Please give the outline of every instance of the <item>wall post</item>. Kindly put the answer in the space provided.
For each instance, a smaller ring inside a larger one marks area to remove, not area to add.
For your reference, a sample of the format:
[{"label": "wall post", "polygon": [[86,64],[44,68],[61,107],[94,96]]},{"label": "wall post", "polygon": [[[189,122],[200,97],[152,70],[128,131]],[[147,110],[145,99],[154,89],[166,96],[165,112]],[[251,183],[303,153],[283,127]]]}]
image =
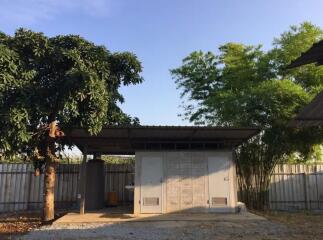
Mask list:
[{"label": "wall post", "polygon": [[309,210],[308,201],[307,186],[307,175],[305,171],[302,175],[303,175],[304,192],[304,196],[305,208],[307,210]]}]

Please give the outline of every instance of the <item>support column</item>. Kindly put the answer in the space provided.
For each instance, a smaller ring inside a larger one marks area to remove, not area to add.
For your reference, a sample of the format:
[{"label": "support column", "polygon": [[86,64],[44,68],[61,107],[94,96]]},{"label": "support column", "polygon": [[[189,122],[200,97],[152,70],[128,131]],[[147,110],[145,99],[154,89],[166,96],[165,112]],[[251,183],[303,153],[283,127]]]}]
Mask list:
[{"label": "support column", "polygon": [[86,175],[87,169],[86,171],[87,157],[87,151],[86,146],[83,151],[83,158],[81,167],[80,178],[80,213],[82,216],[85,212],[85,203],[86,185]]},{"label": "support column", "polygon": [[140,177],[141,171],[141,159],[142,157],[140,153],[136,152],[135,155],[135,168],[134,185],[135,185],[134,190],[134,213],[135,215],[139,215],[141,210],[140,194],[141,188]]}]

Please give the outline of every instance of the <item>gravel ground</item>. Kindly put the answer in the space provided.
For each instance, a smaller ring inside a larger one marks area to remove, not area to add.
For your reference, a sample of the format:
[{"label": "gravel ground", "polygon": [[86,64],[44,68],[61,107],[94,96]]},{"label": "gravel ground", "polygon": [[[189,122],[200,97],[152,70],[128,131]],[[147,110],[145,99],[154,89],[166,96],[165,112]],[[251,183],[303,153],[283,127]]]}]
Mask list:
[{"label": "gravel ground", "polygon": [[[52,226],[44,226],[39,229],[33,231],[19,239],[29,240],[40,239],[111,239],[116,240],[137,239],[162,240],[166,239],[173,240],[188,239],[186,240],[201,239],[226,239],[263,240],[286,239],[304,239],[300,232],[285,225],[265,220],[259,221],[231,222],[203,222],[181,221],[142,222],[134,222],[107,224],[90,224],[74,225]],[[306,238],[309,239],[322,239],[320,238]]]}]

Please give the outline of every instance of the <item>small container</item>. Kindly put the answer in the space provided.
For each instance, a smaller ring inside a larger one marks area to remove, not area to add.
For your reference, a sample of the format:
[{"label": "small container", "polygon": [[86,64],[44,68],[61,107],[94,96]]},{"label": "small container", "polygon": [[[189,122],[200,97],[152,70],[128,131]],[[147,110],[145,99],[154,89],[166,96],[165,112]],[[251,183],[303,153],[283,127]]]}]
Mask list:
[{"label": "small container", "polygon": [[117,192],[109,192],[107,194],[109,195],[107,196],[108,202],[108,206],[117,206],[118,204],[118,199]]}]

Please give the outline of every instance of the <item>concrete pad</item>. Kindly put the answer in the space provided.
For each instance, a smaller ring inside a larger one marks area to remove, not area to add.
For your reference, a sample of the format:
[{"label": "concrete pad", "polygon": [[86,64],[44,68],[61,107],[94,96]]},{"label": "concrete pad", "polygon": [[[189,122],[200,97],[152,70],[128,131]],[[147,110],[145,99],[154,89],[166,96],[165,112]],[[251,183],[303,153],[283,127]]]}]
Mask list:
[{"label": "concrete pad", "polygon": [[69,213],[65,215],[53,222],[53,225],[68,224],[96,223],[110,223],[133,222],[148,222],[155,221],[153,222],[164,221],[185,221],[208,222],[212,222],[253,221],[266,220],[265,218],[248,212],[236,213],[237,214],[231,213],[228,214],[224,213],[182,213],[160,214],[141,214],[139,215],[129,214],[111,213],[107,211],[102,211],[100,212],[92,212],[81,215],[78,213]]}]

